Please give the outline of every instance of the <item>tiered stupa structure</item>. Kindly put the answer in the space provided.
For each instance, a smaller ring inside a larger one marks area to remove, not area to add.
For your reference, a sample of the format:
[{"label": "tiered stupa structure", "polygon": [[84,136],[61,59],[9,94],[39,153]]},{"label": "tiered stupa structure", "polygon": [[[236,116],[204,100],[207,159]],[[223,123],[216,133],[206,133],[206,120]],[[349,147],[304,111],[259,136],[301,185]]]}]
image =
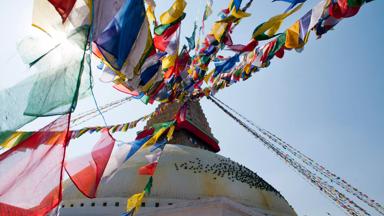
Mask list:
[{"label": "tiered stupa structure", "polygon": [[[179,103],[174,103],[167,106],[162,114],[149,120],[147,126],[157,123],[172,120],[176,115],[178,125],[173,138],[165,148],[156,170],[151,194],[143,200],[138,216],[252,216],[287,216],[296,215],[295,211],[277,190],[252,171],[236,162],[217,154],[220,149],[217,141],[214,137],[199,102],[189,102],[178,112],[183,105]],[[89,199],[83,196],[71,182],[67,181],[65,185],[63,201],[61,205],[61,216],[83,216],[120,215],[125,209],[127,198],[134,194],[142,191],[149,177],[138,175],[138,168],[148,163],[143,155],[148,154],[148,150],[141,150],[124,164],[111,180],[100,184],[96,199]]]}]

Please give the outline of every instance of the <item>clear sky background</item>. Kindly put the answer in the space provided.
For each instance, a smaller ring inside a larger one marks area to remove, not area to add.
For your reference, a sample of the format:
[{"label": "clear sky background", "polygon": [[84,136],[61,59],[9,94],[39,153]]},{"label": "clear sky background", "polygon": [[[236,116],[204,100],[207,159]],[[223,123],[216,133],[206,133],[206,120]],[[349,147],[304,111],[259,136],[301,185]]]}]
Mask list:
[{"label": "clear sky background", "polygon": [[[262,127],[270,130],[295,147],[347,180],[355,186],[380,202],[384,204],[384,174],[383,170],[384,158],[384,144],[382,136],[384,132],[384,71],[381,64],[384,60],[383,50],[384,18],[384,1],[378,0],[364,6],[357,16],[344,20],[336,26],[335,30],[328,33],[318,40],[312,35],[303,52],[298,54],[294,51],[286,52],[283,59],[273,59],[270,67],[263,69],[247,81],[238,83],[218,93],[216,96]],[[280,191],[300,215],[316,216],[327,215],[344,215],[342,211],[298,174],[209,101],[204,98],[201,102],[215,137],[220,141],[221,154],[249,167]],[[16,50],[16,44],[30,32],[32,0],[3,1],[0,11],[0,24],[2,31],[0,35],[0,61],[1,67],[0,90],[29,75],[26,66],[21,63]],[[252,16],[243,20],[233,34],[234,43],[246,43],[255,27],[272,16],[284,11],[288,4],[280,2],[273,3],[268,0],[255,0],[249,11]],[[132,101],[104,115],[109,124],[131,121],[154,110],[157,105],[144,105],[138,101]],[[182,38],[191,34],[194,19],[201,20],[204,4],[203,0],[189,0],[186,11],[187,16],[182,25]],[[97,82],[95,92],[100,105],[125,96],[113,90],[110,85]],[[86,137],[81,141],[72,142],[68,156],[72,157],[89,151],[95,140],[90,137]],[[308,0],[303,8],[285,22],[280,30],[284,30],[316,4],[316,0]],[[227,1],[218,0],[214,2],[214,12],[206,24],[207,33],[219,10],[227,6]],[[78,106],[77,113],[94,108],[92,100],[88,98],[81,101]],[[172,0],[157,0],[157,16],[172,4]],[[36,129],[52,119],[41,119],[23,128]],[[101,117],[80,126],[102,124]],[[119,139],[130,140],[135,131],[131,131],[128,135],[119,135]],[[96,78],[100,74],[94,70]]]}]

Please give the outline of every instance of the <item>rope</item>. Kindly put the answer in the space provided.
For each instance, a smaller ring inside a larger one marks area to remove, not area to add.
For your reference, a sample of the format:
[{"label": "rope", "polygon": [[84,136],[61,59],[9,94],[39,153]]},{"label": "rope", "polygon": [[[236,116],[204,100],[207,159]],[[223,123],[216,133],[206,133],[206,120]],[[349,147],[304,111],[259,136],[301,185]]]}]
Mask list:
[{"label": "rope", "polygon": [[[75,127],[84,123],[100,115],[99,111],[100,112],[103,113],[103,114],[122,105],[126,102],[132,100],[130,99],[131,100],[126,100],[114,105],[111,105],[107,107],[102,107],[98,110],[96,109],[91,113],[90,114],[83,117],[84,118],[75,119],[75,121],[73,121],[73,123],[72,127]],[[82,121],[79,121],[80,120]]]},{"label": "rope", "polygon": [[287,163],[296,171],[306,178],[307,181],[318,188],[322,192],[324,193],[340,207],[350,214],[354,216],[365,215],[370,215],[367,211],[362,208],[342,193],[332,186],[330,185],[321,178],[302,165],[296,161],[290,156],[282,151],[264,137],[251,128],[245,123],[239,119],[230,112],[211,97],[207,97],[210,100],[224,112],[244,128],[250,133],[257,139],[261,141],[264,145]]},{"label": "rope", "polygon": [[304,163],[318,172],[328,179],[332,182],[334,182],[341,187],[346,191],[368,205],[373,208],[382,215],[384,215],[384,208],[380,204],[370,197],[353,186],[345,180],[338,176],[334,173],[327,169],[311,158],[298,150],[271,132],[258,126],[250,120],[217,98],[212,96],[218,102],[242,118],[247,122],[253,126],[264,135],[268,137],[268,138],[276,143],[284,149],[288,150],[291,154],[295,156],[299,159]]}]

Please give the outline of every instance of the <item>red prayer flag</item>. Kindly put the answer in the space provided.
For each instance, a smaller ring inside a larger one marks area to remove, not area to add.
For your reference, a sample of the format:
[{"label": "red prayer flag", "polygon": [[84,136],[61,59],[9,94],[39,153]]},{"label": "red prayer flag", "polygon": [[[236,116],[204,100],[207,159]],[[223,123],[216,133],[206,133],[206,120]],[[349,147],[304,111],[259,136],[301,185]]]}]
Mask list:
[{"label": "red prayer flag", "polygon": [[331,2],[329,8],[329,15],[337,19],[346,18],[351,17],[357,14],[360,8],[360,6],[358,6],[352,7],[348,5],[348,0],[338,0],[335,3]]},{"label": "red prayer flag", "polygon": [[0,155],[0,215],[21,215],[36,216],[45,215],[57,206],[60,202],[62,198],[62,185],[63,163],[65,155],[65,150],[70,138],[69,125],[70,115],[66,115],[56,120],[37,132],[33,133],[29,138],[23,141],[18,145]]},{"label": "red prayer flag", "polygon": [[154,128],[149,128],[151,129],[146,129],[138,133],[136,138],[135,139],[135,140],[139,140],[144,138],[150,135],[153,135],[154,131],[155,131]]},{"label": "red prayer flag", "polygon": [[228,48],[232,50],[233,51],[242,53],[240,52],[249,52],[253,50],[258,45],[258,41],[257,41],[254,39],[252,39],[248,44],[244,45],[239,44],[237,45],[228,45]]},{"label": "red prayer flag", "polygon": [[179,22],[175,24],[174,24],[164,31],[162,35],[154,35],[154,45],[156,48],[157,49],[163,52],[165,52],[166,51],[168,46],[176,33],[180,25],[180,22]]},{"label": "red prayer flag", "polygon": [[59,13],[62,18],[63,22],[64,23],[67,18],[68,17],[76,2],[76,0],[48,0],[55,8],[58,13]]},{"label": "red prayer flag", "polygon": [[132,91],[129,89],[123,84],[116,84],[112,87],[119,91],[124,93],[127,94],[134,96],[138,96],[140,94],[136,91]]},{"label": "red prayer flag", "polygon": [[283,58],[284,54],[284,46],[282,46],[275,54],[275,56],[279,58]]},{"label": "red prayer flag", "polygon": [[148,164],[144,166],[140,167],[138,171],[140,175],[148,175],[152,176],[156,170],[156,169],[158,162],[154,162],[149,164]]},{"label": "red prayer flag", "polygon": [[72,181],[81,192],[86,196],[90,198],[95,198],[96,196],[97,189],[113,149],[115,141],[111,136],[108,131],[108,129],[103,129],[101,137],[94,147],[91,153],[86,155],[81,156],[75,159],[65,163],[65,169],[69,176]]}]

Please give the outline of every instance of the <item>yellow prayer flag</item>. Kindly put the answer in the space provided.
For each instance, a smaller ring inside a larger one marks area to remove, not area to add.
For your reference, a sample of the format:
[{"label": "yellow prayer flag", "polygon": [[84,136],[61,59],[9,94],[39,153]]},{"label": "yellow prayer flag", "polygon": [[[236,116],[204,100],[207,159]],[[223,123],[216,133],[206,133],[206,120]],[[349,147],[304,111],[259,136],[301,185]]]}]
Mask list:
[{"label": "yellow prayer flag", "polygon": [[154,8],[152,6],[148,6],[147,11],[146,9],[146,14],[149,22],[152,23],[156,20],[156,18],[154,12]]},{"label": "yellow prayer flag", "polygon": [[215,22],[213,25],[211,32],[214,36],[216,40],[220,42],[227,28],[228,24],[229,23],[221,22]]},{"label": "yellow prayer flag", "polygon": [[143,192],[135,194],[129,198],[128,198],[127,202],[127,206],[126,211],[128,212],[133,210],[134,209],[135,209],[135,213],[133,215],[138,211],[141,205],[141,203],[145,194],[144,190]]},{"label": "yellow prayer flag", "polygon": [[0,146],[5,149],[9,149],[15,146],[21,142],[27,136],[26,132],[19,132],[17,131],[11,135],[2,143],[0,143]]},{"label": "yellow prayer flag", "polygon": [[173,55],[169,55],[163,58],[162,61],[162,69],[164,70],[173,66],[174,66],[177,56],[177,53]]},{"label": "yellow prayer flag", "polygon": [[164,128],[160,128],[157,132],[157,133],[152,136],[142,147],[143,148],[149,147],[150,146],[156,143],[157,141],[166,130],[167,129],[169,128],[165,127],[162,127]]},{"label": "yellow prayer flag", "polygon": [[236,9],[234,6],[231,11],[231,15],[239,19],[246,17],[247,17],[251,16],[251,14],[246,12],[239,9],[240,10],[236,10]]},{"label": "yellow prayer flag", "polygon": [[204,79],[205,83],[209,84],[208,83],[209,80],[213,74],[215,70],[213,69],[206,75],[205,75]]},{"label": "yellow prayer flag", "polygon": [[228,7],[229,11],[230,10],[234,7],[234,0],[230,0]]},{"label": "yellow prayer flag", "polygon": [[167,134],[167,139],[168,141],[172,139],[175,128],[175,127],[173,124],[169,129],[169,130]]},{"label": "yellow prayer flag", "polygon": [[169,24],[175,21],[181,17],[183,13],[187,3],[183,0],[175,0],[175,1],[171,7],[165,12],[160,16],[160,20],[161,24]]},{"label": "yellow prayer flag", "polygon": [[277,32],[285,18],[286,18],[300,9],[303,5],[303,3],[293,9],[285,13],[280,14],[275,16],[271,18],[260,26],[253,34],[253,37],[256,37],[268,31],[267,34],[270,36],[274,35]]},{"label": "yellow prayer flag", "polygon": [[299,37],[300,33],[300,23],[298,19],[292,26],[288,28],[286,32],[286,36],[285,47],[290,49],[295,48],[301,48],[303,45],[303,43],[300,43]]}]

